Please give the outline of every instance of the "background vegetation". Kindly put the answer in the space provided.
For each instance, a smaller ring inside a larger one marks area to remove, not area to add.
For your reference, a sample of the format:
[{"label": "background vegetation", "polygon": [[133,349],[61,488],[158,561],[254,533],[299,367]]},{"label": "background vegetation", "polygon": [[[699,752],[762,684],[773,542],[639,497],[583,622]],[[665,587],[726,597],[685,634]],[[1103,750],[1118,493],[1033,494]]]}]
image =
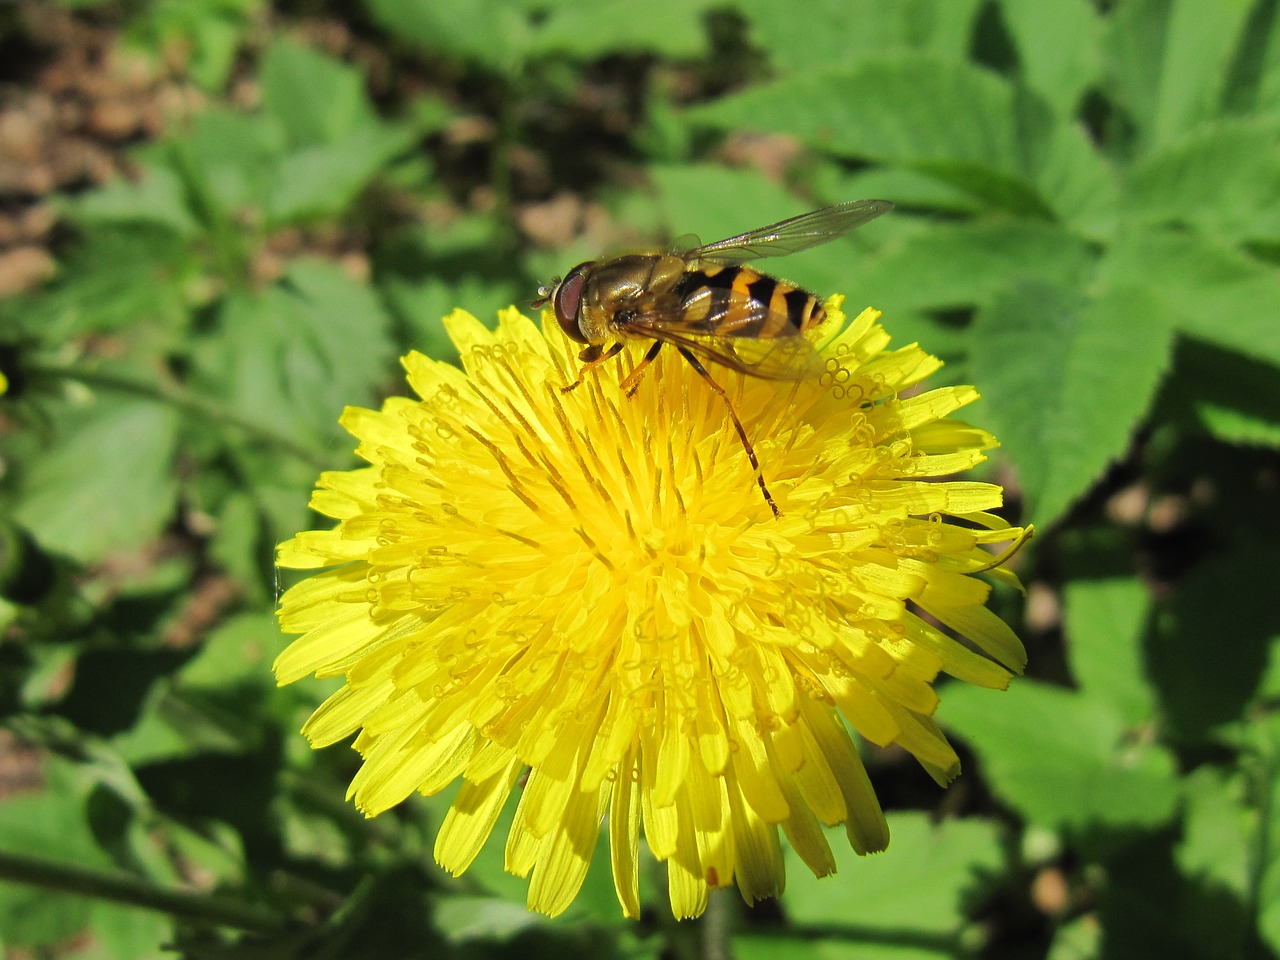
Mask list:
[{"label": "background vegetation", "polygon": [[[21,0],[0,5],[0,345],[3,478],[0,485],[0,877],[0,903],[0,934],[7,957],[383,957],[766,957],[784,949],[822,958],[1271,957],[1280,954],[1280,656],[1280,5],[1274,0],[647,0],[291,0]],[[653,882],[644,923],[621,922],[604,861],[569,914],[553,922],[523,911],[523,883],[502,874],[499,843],[459,882],[440,875],[429,851],[446,800],[415,802],[368,822],[342,801],[356,755],[340,747],[312,754],[296,730],[326,691],[316,682],[275,690],[272,544],[316,522],[304,505],[317,472],[353,462],[337,413],[403,388],[394,358],[409,347],[447,356],[439,317],[459,305],[486,319],[568,266],[624,243],[694,232],[709,240],[834,201],[890,197],[899,209],[850,238],[785,262],[791,279],[882,308],[897,343],[917,340],[949,361],[942,378],[977,383],[985,398],[969,415],[1005,441],[990,474],[1011,488],[1010,516],[1041,531],[1018,559],[1029,595],[997,598],[1030,647],[1029,678],[1003,694],[948,685],[939,717],[964,750],[966,774],[946,793],[895,751],[867,754],[895,836],[888,852],[817,883],[795,864],[785,899],[746,911],[731,893],[699,924],[672,925]]]}]

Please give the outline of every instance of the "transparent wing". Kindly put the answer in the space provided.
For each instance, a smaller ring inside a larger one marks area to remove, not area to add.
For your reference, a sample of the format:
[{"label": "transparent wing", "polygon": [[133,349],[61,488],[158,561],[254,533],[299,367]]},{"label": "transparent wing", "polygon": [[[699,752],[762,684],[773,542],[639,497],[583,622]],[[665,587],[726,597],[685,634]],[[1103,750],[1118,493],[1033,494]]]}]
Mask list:
[{"label": "transparent wing", "polygon": [[891,210],[895,204],[884,200],[859,200],[823,208],[750,231],[734,237],[693,248],[684,255],[691,259],[727,264],[736,264],[767,256],[783,256],[826,243]]},{"label": "transparent wing", "polygon": [[707,315],[693,322],[667,304],[655,303],[635,314],[621,331],[625,336],[656,339],[689,350],[702,358],[748,375],[775,380],[801,379],[821,367],[821,358],[809,340],[783,315],[754,300],[732,296],[709,304]]},{"label": "transparent wing", "polygon": [[816,375],[822,370],[822,356],[805,336],[768,339],[729,338],[700,335],[677,330],[666,330],[655,336],[660,340],[678,347],[683,347],[703,359],[747,375],[764,379],[785,381],[800,380]]}]

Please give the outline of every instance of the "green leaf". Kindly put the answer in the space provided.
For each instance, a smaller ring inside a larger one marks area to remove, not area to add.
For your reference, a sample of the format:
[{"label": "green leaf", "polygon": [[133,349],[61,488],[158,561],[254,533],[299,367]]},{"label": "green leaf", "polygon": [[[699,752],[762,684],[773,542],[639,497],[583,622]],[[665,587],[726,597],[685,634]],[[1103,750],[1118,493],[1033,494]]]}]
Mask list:
[{"label": "green leaf", "polygon": [[1125,216],[1146,224],[1188,224],[1235,241],[1280,240],[1280,122],[1274,117],[1256,117],[1211,124],[1152,152],[1136,163],[1128,174],[1124,197]]},{"label": "green leaf", "polygon": [[371,124],[334,142],[311,146],[293,152],[282,158],[276,169],[276,183],[267,200],[265,212],[272,225],[338,215],[343,212],[381,169],[412,143],[415,134],[407,129]]},{"label": "green leaf", "polygon": [[388,334],[388,318],[374,295],[328,262],[301,260],[294,262],[282,282],[262,294],[241,294],[228,299],[222,314],[222,331],[197,352],[197,360],[209,388],[224,396],[236,414],[300,444],[335,441],[342,435],[335,422],[345,405],[371,402],[374,390],[393,370],[392,346]]},{"label": "green leaf", "polygon": [[654,186],[656,205],[671,237],[693,234],[704,242],[712,242],[763,225],[803,213],[812,206],[757,171],[735,169],[708,164],[688,164],[675,166],[651,166],[647,173]]},{"label": "green leaf", "polygon": [[1023,679],[1001,693],[950,683],[943,692],[939,720],[966,740],[978,755],[984,776],[998,796],[1034,824],[1083,831],[1096,826],[1153,828],[1166,824],[1175,812],[1178,791],[1175,758],[1164,748],[1131,739],[1126,719],[1111,701]]},{"label": "green leaf", "polygon": [[707,33],[704,23],[705,8],[714,5],[707,0],[651,0],[643,5],[626,0],[597,0],[588,4],[575,0],[550,0],[545,5],[530,42],[529,54],[545,56],[565,54],[583,59],[595,59],[614,52],[648,53],[671,58],[691,58],[704,56],[707,44]]},{"label": "green leaf", "polygon": [[766,51],[771,62],[785,72],[804,72],[848,65],[863,56],[897,50],[930,50],[947,59],[962,60],[967,55],[974,15],[979,6],[978,0],[926,0],[902,4],[888,4],[875,0],[846,0],[836,3],[825,0],[797,0],[783,5],[771,0],[740,0],[736,7],[750,22],[756,48]]},{"label": "green leaf", "polygon": [[114,180],[99,188],[67,201],[63,205],[72,218],[82,224],[103,223],[151,223],[187,240],[197,231],[198,225],[190,210],[181,178],[170,167],[158,164],[143,164],[137,181]]},{"label": "green leaf", "polygon": [[1155,698],[1145,675],[1143,642],[1151,613],[1150,599],[1146,586],[1136,578],[1101,580],[1072,579],[1064,591],[1065,634],[1072,673],[1086,694],[1105,700],[1131,725],[1148,721],[1154,716]]},{"label": "green leaf", "polygon": [[1018,171],[1019,151],[1013,118],[1011,89],[1001,78],[968,64],[943,61],[936,57],[913,52],[861,58],[852,65],[786,77],[690,110],[691,119],[704,125],[790,133],[821,149],[848,156],[906,165],[961,166],[1010,174]]},{"label": "green leaf", "polygon": [[1219,115],[1226,99],[1236,51],[1247,26],[1252,0],[1227,0],[1207,5],[1198,0],[1135,0],[1118,8],[1112,18],[1105,45],[1120,95],[1153,146],[1167,143],[1207,119]]},{"label": "green leaf", "polygon": [[[852,259],[839,268],[843,276],[826,278],[830,289],[861,290],[864,298],[893,314],[900,310],[935,310],[986,305],[1011,283],[1035,280],[1069,289],[1083,285],[1093,271],[1095,259],[1090,246],[1081,238],[1047,223],[1003,221],[986,223],[932,224],[886,244],[879,256]],[[906,219],[892,213],[889,218]]]},{"label": "green leaf", "polygon": [[1102,945],[1104,934],[1093,915],[1085,915],[1065,923],[1055,931],[1052,945],[1046,955],[1046,960],[1098,960],[1102,955]]},{"label": "green leaf", "polygon": [[1280,448],[1280,396],[1275,387],[1280,380],[1280,367],[1242,357],[1234,352],[1192,339],[1180,342],[1173,376],[1167,384],[1162,397],[1163,416],[1186,419],[1195,422],[1212,435],[1230,443]]},{"label": "green leaf", "polygon": [[363,79],[358,71],[288,38],[275,41],[260,66],[264,109],[285,131],[290,146],[296,148],[331,144],[374,125],[376,117],[365,95]]},{"label": "green leaf", "polygon": [[1198,0],[1135,0],[1118,6],[1110,19],[1104,42],[1109,68],[1119,99],[1136,121],[1141,135],[1151,145],[1167,144],[1202,121],[1218,116],[1226,96],[1237,47],[1241,41],[1253,0],[1222,0],[1208,5]]},{"label": "green leaf", "polygon": [[[1259,544],[1237,543],[1233,551],[1207,560],[1177,582],[1172,600],[1159,611],[1155,635],[1149,646],[1149,665],[1165,708],[1166,722],[1173,735],[1190,741],[1208,737],[1216,726],[1242,720],[1259,691],[1273,639],[1280,636],[1280,616],[1274,602],[1274,569],[1271,562],[1273,543],[1269,537]],[[1213,639],[1229,637],[1229,642],[1217,647]]]},{"label": "green leaf", "polygon": [[364,0],[364,4],[375,20],[403,41],[436,52],[461,58],[501,72],[514,71],[523,63],[529,49],[532,29],[522,5],[496,0]]},{"label": "green leaf", "polygon": [[973,373],[987,402],[983,420],[993,427],[1018,471],[1032,520],[1043,525],[1057,519],[1130,444],[1133,431],[1147,409],[1169,361],[1173,337],[1161,304],[1143,289],[1108,288],[1087,302],[1075,290],[1039,282],[1024,282],[1011,287],[977,316],[972,351]]},{"label": "green leaf", "polygon": [[1273,711],[1262,716],[1254,728],[1254,735],[1261,748],[1260,752],[1265,763],[1266,778],[1258,785],[1262,796],[1259,806],[1264,813],[1269,813],[1268,828],[1259,831],[1260,848],[1257,852],[1257,870],[1258,880],[1255,898],[1258,914],[1258,931],[1262,939],[1273,951],[1280,951],[1280,833],[1274,829],[1274,815],[1280,808],[1280,715]]},{"label": "green leaf", "polygon": [[442,899],[435,912],[433,919],[446,939],[455,944],[478,940],[507,943],[528,930],[546,924],[546,918],[529,910],[522,901],[513,901],[495,898],[463,895]]},{"label": "green leaf", "polygon": [[[214,109],[196,116],[189,135],[170,143],[171,164],[179,173],[190,196],[193,211],[206,229],[228,245],[234,241],[243,242],[244,226],[260,221],[260,209],[268,200],[278,162],[286,150],[285,132],[273,118],[261,114],[252,116]],[[233,234],[224,239],[221,233]]]},{"label": "green leaf", "polygon": [[1274,364],[1280,361],[1280,271],[1235,249],[1189,232],[1141,230],[1124,234],[1111,249],[1101,265],[1101,281],[1107,284],[1141,284],[1147,297],[1158,297],[1160,309],[1185,333],[1240,351],[1248,356]]},{"label": "green leaf", "polygon": [[173,960],[172,944],[174,935],[174,922],[165,915],[146,909],[116,905],[108,902],[96,901],[91,903],[90,915],[84,932],[69,952],[59,951],[60,960],[114,960],[126,956],[132,960]]},{"label": "green leaf", "polygon": [[818,880],[788,845],[785,849],[788,886],[783,905],[792,924],[846,929],[868,940],[905,944],[933,934],[944,947],[966,922],[965,904],[981,884],[983,876],[999,873],[1005,864],[997,827],[992,822],[973,819],[948,820],[935,824],[923,813],[901,813],[889,815],[891,841],[885,853],[860,858],[852,851],[842,828],[827,831],[839,874]]},{"label": "green leaf", "polygon": [[737,960],[775,960],[780,957],[802,956],[807,960],[946,960],[963,955],[950,937],[918,937],[894,931],[864,936],[861,932],[847,938],[835,936],[820,937],[812,936],[799,937],[789,936],[784,932],[771,933],[762,928],[738,934],[733,938],[733,957]]},{"label": "green leaf", "polygon": [[901,53],[862,58],[848,67],[792,75],[689,111],[691,122],[715,127],[780,132],[796,136],[816,149],[852,158],[914,169],[1000,209],[1029,217],[1076,216],[1079,206],[1109,203],[1109,173],[1082,133],[1064,121],[1055,120],[1051,110],[1031,92],[1014,88],[1005,79],[967,63],[948,62],[932,55]]},{"label": "green leaf", "polygon": [[[43,758],[42,771],[45,781],[38,792],[17,792],[0,799],[0,851],[45,859],[62,866],[104,869],[111,863],[94,840],[87,816],[86,801],[91,785],[81,769],[50,755]],[[6,947],[38,946],[66,940],[87,927],[94,904],[87,898],[51,892],[39,887],[6,882],[0,884],[0,926]]]},{"label": "green leaf", "polygon": [[234,66],[241,39],[252,28],[252,17],[262,8],[261,0],[154,0],[138,15],[132,16],[126,35],[132,42],[150,50],[159,59],[177,48],[185,54],[184,69],[203,90],[211,94],[222,90]]},{"label": "green leaf", "polygon": [[1100,68],[1100,18],[1089,0],[1000,0],[1001,17],[1016,46],[1021,74],[1027,85],[1045,99],[1059,116],[1072,117],[1084,90],[1096,81]]},{"label": "green leaf", "polygon": [[453,281],[433,277],[417,283],[394,277],[385,282],[385,291],[389,303],[412,333],[408,340],[413,348],[435,359],[453,362],[458,360],[457,349],[445,332],[442,320],[460,306],[489,327],[494,326],[499,311],[515,304],[524,308],[528,293],[511,283],[498,283],[485,277],[464,276]]},{"label": "green leaf", "polygon": [[210,632],[198,654],[169,677],[162,680],[149,692],[137,723],[113,740],[114,748],[134,766],[206,753],[240,754],[261,749],[263,738],[262,712],[274,686],[269,668],[279,638],[278,627],[268,615],[262,613],[237,617]]},{"label": "green leaf", "polygon": [[1254,836],[1259,826],[1258,812],[1247,804],[1249,790],[1243,778],[1206,765],[1191,772],[1184,780],[1184,815],[1183,836],[1174,853],[1181,873],[1191,879],[1230,892],[1240,899],[1247,897],[1250,892]]},{"label": "green leaf", "polygon": [[153,336],[163,333],[180,339],[189,318],[187,284],[195,275],[195,263],[183,238],[169,229],[146,223],[92,225],[60,269],[62,283],[33,300],[16,317],[21,326],[53,344],[82,333],[113,332],[132,328],[131,335]]},{"label": "green leaf", "polygon": [[1209,959],[1258,956],[1246,906],[1227,890],[1182,874],[1173,858],[1167,834],[1142,834],[1133,831],[1113,837],[1105,864],[1106,882],[1097,889],[1097,921],[1104,933],[1102,957],[1181,957]]},{"label": "green leaf", "polygon": [[890,198],[901,207],[924,209],[954,213],[974,214],[982,211],[982,203],[967,193],[918,171],[900,168],[865,168],[850,174],[835,163],[824,163],[814,171],[811,180],[814,191],[832,204],[860,198]]},{"label": "green leaf", "polygon": [[149,543],[173,517],[176,506],[177,481],[173,473],[179,418],[176,411],[156,403],[124,401],[103,398],[87,409],[81,410],[49,449],[24,472],[21,494],[14,512],[15,519],[28,528],[43,547],[87,563],[99,561],[111,553],[134,551]]}]

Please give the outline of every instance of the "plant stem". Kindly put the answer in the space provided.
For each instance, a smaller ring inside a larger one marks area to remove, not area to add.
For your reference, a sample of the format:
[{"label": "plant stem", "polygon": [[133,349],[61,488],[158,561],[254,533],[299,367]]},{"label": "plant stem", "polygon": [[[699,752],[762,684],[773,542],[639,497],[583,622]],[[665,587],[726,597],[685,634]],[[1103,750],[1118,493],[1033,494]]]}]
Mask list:
[{"label": "plant stem", "polygon": [[40,858],[0,851],[0,880],[21,883],[65,893],[71,893],[167,913],[176,917],[263,934],[276,934],[288,929],[288,921],[277,913],[246,904],[204,894],[163,888],[138,878],[57,863]]},{"label": "plant stem", "polygon": [[218,425],[240,431],[250,438],[289,454],[319,469],[326,467],[326,460],[320,453],[268,428],[235,415],[220,405],[193,395],[177,388],[141,381],[110,373],[73,365],[63,366],[33,366],[31,373],[58,379],[73,380],[90,386],[140,397],[172,406]]}]

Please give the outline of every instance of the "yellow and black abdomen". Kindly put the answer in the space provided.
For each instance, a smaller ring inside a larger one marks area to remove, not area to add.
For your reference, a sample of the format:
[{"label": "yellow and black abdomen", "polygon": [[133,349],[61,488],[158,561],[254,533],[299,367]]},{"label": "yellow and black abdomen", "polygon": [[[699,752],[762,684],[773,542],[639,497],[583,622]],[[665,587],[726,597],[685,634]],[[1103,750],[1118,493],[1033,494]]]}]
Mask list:
[{"label": "yellow and black abdomen", "polygon": [[745,265],[709,266],[686,271],[672,290],[679,299],[681,319],[689,330],[713,336],[769,339],[794,335],[820,323],[825,319],[825,309],[813,294],[785,281],[769,276]]}]

